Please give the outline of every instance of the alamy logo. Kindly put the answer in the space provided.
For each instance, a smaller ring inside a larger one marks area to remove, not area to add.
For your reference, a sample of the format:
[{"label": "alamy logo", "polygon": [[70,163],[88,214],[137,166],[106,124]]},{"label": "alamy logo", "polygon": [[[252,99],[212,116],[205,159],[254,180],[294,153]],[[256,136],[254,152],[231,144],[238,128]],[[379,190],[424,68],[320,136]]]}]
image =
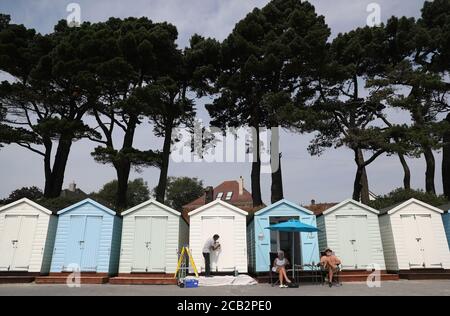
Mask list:
[{"label": "alamy logo", "polygon": [[71,3],[67,5],[66,10],[69,14],[67,17],[67,25],[70,27],[80,27],[81,25],[81,6],[77,3]]},{"label": "alamy logo", "polygon": [[192,128],[179,128],[174,130],[172,134],[172,139],[171,158],[173,162],[178,163],[244,163],[255,162],[259,159],[261,162],[261,173],[268,174],[278,171],[279,167],[279,127],[274,127],[269,129],[263,128],[256,129],[251,127],[238,129],[230,128],[225,131],[214,127],[205,127],[201,121],[197,121]]},{"label": "alamy logo", "polygon": [[369,3],[367,7],[367,12],[370,13],[367,18],[367,24],[369,27],[373,27],[377,26],[377,27],[381,25],[381,8],[380,4],[376,3]]},{"label": "alamy logo", "polygon": [[372,273],[368,276],[366,283],[369,288],[381,288],[381,269],[380,265],[376,264],[372,264],[367,267],[367,271]]},{"label": "alamy logo", "polygon": [[69,264],[67,268],[69,270],[67,271],[72,271],[71,275],[70,273],[66,280],[66,283],[69,288],[81,288],[81,270],[79,265],[77,264]]}]

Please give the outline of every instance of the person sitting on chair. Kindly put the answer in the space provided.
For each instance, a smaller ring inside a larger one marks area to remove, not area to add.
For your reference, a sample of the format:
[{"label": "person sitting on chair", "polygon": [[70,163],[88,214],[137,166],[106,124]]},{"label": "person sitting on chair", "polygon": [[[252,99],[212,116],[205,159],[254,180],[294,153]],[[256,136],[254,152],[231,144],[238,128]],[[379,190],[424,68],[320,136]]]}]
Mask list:
[{"label": "person sitting on chair", "polygon": [[288,286],[284,284],[284,279],[290,285],[291,281],[287,276],[286,270],[286,266],[289,265],[289,261],[286,259],[283,251],[279,251],[278,253],[278,257],[274,260],[272,271],[277,273],[279,274],[280,288],[287,288]]},{"label": "person sitting on chair", "polygon": [[323,268],[328,272],[328,278],[329,286],[332,287],[333,283],[333,279],[334,275],[338,272],[338,267],[341,263],[341,260],[337,257],[336,257],[331,249],[327,248],[324,252],[324,256],[321,257],[321,261],[320,263]]}]

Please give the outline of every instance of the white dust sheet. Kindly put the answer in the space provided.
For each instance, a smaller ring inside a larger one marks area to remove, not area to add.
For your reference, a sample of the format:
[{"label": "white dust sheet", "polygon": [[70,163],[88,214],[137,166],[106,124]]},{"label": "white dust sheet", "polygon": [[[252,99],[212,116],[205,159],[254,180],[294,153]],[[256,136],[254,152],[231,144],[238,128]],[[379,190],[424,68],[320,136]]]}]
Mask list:
[{"label": "white dust sheet", "polygon": [[[216,276],[208,278],[202,276],[198,278],[199,282],[199,286],[204,287],[228,286],[249,286],[258,284],[256,280],[251,277],[247,275],[240,275],[236,277],[232,276]],[[187,279],[194,278],[192,277],[188,277]]]}]

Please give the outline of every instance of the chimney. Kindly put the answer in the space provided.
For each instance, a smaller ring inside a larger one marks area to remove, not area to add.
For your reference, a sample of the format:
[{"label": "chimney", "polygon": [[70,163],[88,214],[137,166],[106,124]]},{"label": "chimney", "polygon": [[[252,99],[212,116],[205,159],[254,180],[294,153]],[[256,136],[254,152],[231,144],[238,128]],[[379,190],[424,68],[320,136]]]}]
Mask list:
[{"label": "chimney", "polygon": [[68,190],[71,192],[76,192],[77,187],[75,182],[73,182],[69,184]]},{"label": "chimney", "polygon": [[210,186],[205,189],[205,204],[208,204],[214,200],[214,188]]},{"label": "chimney", "polygon": [[239,179],[238,184],[239,182],[239,195],[242,196],[244,192],[244,178],[241,176]]},{"label": "chimney", "polygon": [[316,200],[312,199],[311,201],[311,205],[314,206],[316,204]]}]

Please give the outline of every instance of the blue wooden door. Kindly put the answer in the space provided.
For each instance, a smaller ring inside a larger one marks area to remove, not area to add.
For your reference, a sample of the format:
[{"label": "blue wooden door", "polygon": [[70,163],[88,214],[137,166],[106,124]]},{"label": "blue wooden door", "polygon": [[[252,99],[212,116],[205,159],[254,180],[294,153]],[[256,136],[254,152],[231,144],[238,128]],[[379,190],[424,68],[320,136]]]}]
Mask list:
[{"label": "blue wooden door", "polygon": [[82,255],[82,244],[84,240],[85,216],[70,216],[70,222],[66,253],[64,265],[63,270],[72,270],[76,267],[80,267]]},{"label": "blue wooden door", "polygon": [[271,240],[270,239],[270,231],[265,228],[269,227],[269,217],[255,217],[255,244],[256,248],[255,252],[256,260],[256,272],[268,272],[272,264],[270,261],[270,251],[271,253],[270,244]]},{"label": "blue wooden door", "polygon": [[86,217],[83,241],[81,245],[82,251],[81,267],[81,271],[90,272],[95,272],[97,269],[98,249],[100,240],[102,220],[102,217],[98,216],[90,216]]},{"label": "blue wooden door", "polygon": [[[302,264],[317,264],[320,260],[319,256],[319,252],[318,239],[317,233],[301,233],[301,242],[302,260]],[[312,226],[317,227],[316,220],[315,216],[302,216],[300,220],[304,223]]]}]

